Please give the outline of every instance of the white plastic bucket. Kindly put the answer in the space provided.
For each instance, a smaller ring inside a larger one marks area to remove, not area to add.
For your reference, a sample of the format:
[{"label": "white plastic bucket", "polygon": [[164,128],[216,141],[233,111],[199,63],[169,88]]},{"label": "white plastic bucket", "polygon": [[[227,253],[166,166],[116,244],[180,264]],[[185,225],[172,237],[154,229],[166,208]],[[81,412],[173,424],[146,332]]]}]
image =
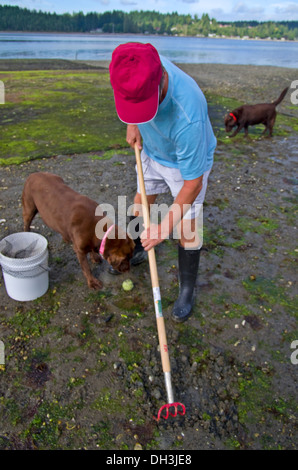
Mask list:
[{"label": "white plastic bucket", "polygon": [[41,235],[33,232],[19,232],[8,236],[0,241],[0,263],[2,267],[3,276],[7,294],[13,299],[19,301],[29,301],[39,298],[47,292],[49,285],[48,256],[47,240]]}]

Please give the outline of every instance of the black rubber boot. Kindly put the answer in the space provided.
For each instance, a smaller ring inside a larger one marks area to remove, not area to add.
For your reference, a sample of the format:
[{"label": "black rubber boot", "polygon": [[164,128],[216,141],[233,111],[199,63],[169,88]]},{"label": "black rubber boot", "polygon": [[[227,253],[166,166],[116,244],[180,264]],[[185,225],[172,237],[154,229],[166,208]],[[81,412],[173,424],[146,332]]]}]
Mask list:
[{"label": "black rubber boot", "polygon": [[140,264],[147,259],[147,254],[143,247],[141,243],[140,237],[139,237],[135,240],[134,241],[136,245],[134,249],[134,252],[130,262],[131,265],[135,266],[139,264]]},{"label": "black rubber boot", "polygon": [[177,322],[184,322],[191,316],[194,297],[193,295],[198,273],[200,254],[201,249],[195,250],[188,250],[179,245],[178,250],[179,276],[179,296],[174,305],[172,313],[172,318]]},{"label": "black rubber boot", "polygon": [[[140,264],[147,259],[147,254],[142,245],[140,237],[136,237],[138,238],[134,239],[135,245],[133,255],[130,261],[131,266],[135,266]],[[110,274],[116,274],[114,275],[121,274],[121,273],[115,269],[111,266],[110,265],[109,270],[108,270]],[[135,232],[139,233],[140,229],[140,220],[135,226]],[[134,216],[130,216],[130,221],[134,220],[139,217]]]},{"label": "black rubber boot", "polygon": [[[147,254],[144,249],[141,242],[140,236],[138,236],[135,240],[134,238],[135,245],[134,252],[132,257],[130,263],[133,267],[140,264],[147,259]],[[142,230],[141,227],[143,219],[141,217],[137,216],[130,216],[130,222],[135,221],[135,233],[139,233],[140,234]]]}]

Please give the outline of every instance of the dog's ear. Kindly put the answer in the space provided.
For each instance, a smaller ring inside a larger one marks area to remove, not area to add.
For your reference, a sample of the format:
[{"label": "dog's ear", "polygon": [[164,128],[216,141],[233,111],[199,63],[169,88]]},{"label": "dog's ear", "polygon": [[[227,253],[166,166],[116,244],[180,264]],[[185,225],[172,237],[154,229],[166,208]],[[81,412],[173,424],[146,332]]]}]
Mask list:
[{"label": "dog's ear", "polygon": [[236,119],[232,117],[231,113],[230,113],[226,115],[224,119],[224,125],[227,127],[232,128],[236,123]]},{"label": "dog's ear", "polygon": [[111,265],[116,269],[123,270],[123,268],[127,269],[129,265],[129,261],[132,257],[135,244],[133,240],[128,236],[126,240],[120,239],[107,239],[105,250],[105,256],[107,261]]},{"label": "dog's ear", "polygon": [[238,120],[242,117],[244,109],[243,111],[243,107],[241,107],[236,110],[235,111],[235,116],[237,119]]},{"label": "dog's ear", "polygon": [[[132,254],[135,244],[134,242],[128,234],[120,229],[116,225],[115,230],[115,237],[106,239],[105,252],[109,256],[113,257],[116,256],[124,257],[128,256],[132,256]],[[121,239],[119,236],[121,232]]]},{"label": "dog's ear", "polygon": [[120,265],[124,258],[123,254],[116,249],[111,249],[108,253],[107,260],[109,264],[116,268]]}]

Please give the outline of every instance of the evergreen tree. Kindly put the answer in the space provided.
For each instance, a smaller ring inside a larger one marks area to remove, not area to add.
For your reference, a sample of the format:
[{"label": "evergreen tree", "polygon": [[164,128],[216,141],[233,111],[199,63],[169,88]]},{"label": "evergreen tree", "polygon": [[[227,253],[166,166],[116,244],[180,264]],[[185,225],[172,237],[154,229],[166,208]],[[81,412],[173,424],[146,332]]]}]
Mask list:
[{"label": "evergreen tree", "polygon": [[242,21],[227,23],[223,22],[219,23],[214,19],[210,19],[209,14],[203,14],[201,18],[196,15],[180,15],[176,12],[164,14],[154,11],[134,11],[127,13],[117,10],[100,13],[92,12],[85,14],[81,11],[73,14],[66,13],[61,15],[6,5],[0,7],[0,31],[59,32],[88,32],[100,29],[106,33],[131,33],[138,34],[143,33],[156,34],[204,36],[213,35],[229,37],[242,36],[265,38],[269,37],[279,39],[284,38],[290,40],[298,39],[298,21],[272,22]]}]

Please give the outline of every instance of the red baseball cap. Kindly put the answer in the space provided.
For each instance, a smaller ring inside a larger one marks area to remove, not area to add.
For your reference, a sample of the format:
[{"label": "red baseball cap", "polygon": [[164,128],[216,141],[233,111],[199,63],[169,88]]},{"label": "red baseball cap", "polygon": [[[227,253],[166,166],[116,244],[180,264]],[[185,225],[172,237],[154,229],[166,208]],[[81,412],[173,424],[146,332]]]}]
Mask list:
[{"label": "red baseball cap", "polygon": [[114,50],[109,68],[110,72],[110,80],[113,88],[116,110],[120,120],[128,124],[138,124],[147,122],[153,119],[157,112],[159,103],[159,85],[162,75],[162,67],[160,58],[156,49],[150,44],[137,43],[131,42],[119,46]]}]

